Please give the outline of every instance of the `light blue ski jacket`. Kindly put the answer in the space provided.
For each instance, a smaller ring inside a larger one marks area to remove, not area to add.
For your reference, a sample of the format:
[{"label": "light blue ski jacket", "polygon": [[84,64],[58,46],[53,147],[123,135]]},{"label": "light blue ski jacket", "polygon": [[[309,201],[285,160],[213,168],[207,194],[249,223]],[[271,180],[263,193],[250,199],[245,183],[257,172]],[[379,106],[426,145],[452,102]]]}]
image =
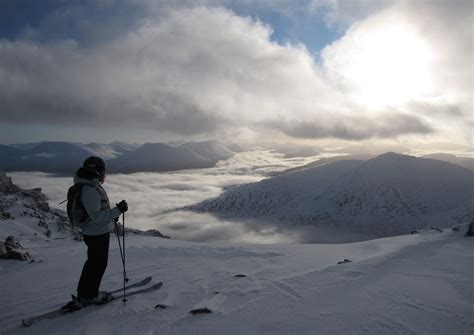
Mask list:
[{"label": "light blue ski jacket", "polygon": [[121,212],[116,206],[111,210],[109,200],[107,195],[100,183],[98,179],[93,179],[91,180],[78,177],[76,173],[74,177],[74,184],[80,183],[85,184],[82,189],[81,198],[82,203],[89,217],[84,224],[82,231],[83,235],[100,235],[114,231],[114,220],[120,216]]}]

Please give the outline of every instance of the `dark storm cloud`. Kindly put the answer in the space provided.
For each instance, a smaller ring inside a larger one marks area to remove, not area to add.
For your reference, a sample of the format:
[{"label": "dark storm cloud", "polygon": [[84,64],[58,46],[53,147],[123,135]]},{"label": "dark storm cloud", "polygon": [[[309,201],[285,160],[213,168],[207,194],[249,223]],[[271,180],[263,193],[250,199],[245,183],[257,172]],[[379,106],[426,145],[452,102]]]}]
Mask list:
[{"label": "dark storm cloud", "polygon": [[411,134],[425,134],[433,132],[432,128],[416,117],[403,114],[390,114],[376,119],[349,117],[344,118],[331,124],[325,124],[316,120],[312,122],[305,121],[301,122],[296,121],[292,122],[275,122],[273,125],[291,137],[300,138],[314,138],[335,137],[347,140],[361,140],[373,138],[388,138]]}]

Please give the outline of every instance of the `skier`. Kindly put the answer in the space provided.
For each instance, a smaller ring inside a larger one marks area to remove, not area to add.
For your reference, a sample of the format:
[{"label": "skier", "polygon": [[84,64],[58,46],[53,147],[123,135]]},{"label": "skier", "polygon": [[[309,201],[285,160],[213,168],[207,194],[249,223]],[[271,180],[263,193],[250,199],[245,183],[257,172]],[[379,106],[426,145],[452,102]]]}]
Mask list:
[{"label": "skier", "polygon": [[87,247],[87,259],[83,267],[77,290],[79,302],[83,305],[96,304],[107,301],[111,298],[106,292],[99,292],[100,283],[107,266],[109,248],[110,232],[114,230],[114,225],[119,216],[128,210],[127,202],[123,199],[115,208],[111,209],[108,197],[102,186],[106,178],[105,167],[105,161],[98,157],[91,156],[85,160],[82,167],[78,169],[74,177],[74,184],[83,184],[80,196],[83,210],[87,213],[85,221],[82,225],[82,231],[83,239]]}]

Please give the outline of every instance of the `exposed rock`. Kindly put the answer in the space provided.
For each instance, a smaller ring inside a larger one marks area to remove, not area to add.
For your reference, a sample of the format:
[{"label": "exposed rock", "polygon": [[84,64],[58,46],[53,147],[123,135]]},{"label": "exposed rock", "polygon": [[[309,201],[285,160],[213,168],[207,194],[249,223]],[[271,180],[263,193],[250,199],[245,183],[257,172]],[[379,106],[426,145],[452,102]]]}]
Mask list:
[{"label": "exposed rock", "polygon": [[40,188],[34,188],[36,189],[22,190],[21,189],[21,194],[28,197],[33,198],[33,200],[37,203],[41,202],[45,202],[48,200],[47,199],[46,195],[41,192],[43,190]]},{"label": "exposed rock", "polygon": [[13,249],[23,248],[17,239],[13,236],[8,236],[6,240],[5,241],[5,246],[7,250],[7,251]]},{"label": "exposed rock", "polygon": [[145,231],[145,235],[153,236],[158,237],[169,239],[170,239],[170,237],[165,235],[161,234],[161,232],[155,229],[152,229]]},{"label": "exposed rock", "polygon": [[168,305],[162,304],[158,304],[153,308],[158,309],[158,308],[161,309],[165,309],[169,307]]},{"label": "exposed rock", "polygon": [[352,262],[352,261],[348,259],[345,259],[342,261],[337,262],[337,264],[342,264]]},{"label": "exposed rock", "polygon": [[136,235],[141,235],[158,237],[163,238],[170,239],[170,236],[163,235],[161,232],[156,229],[150,229],[146,231],[144,231],[137,229],[131,228],[127,228],[125,229],[126,233],[130,233]]},{"label": "exposed rock", "polygon": [[15,249],[7,252],[7,259],[26,260],[30,259],[31,258],[30,254],[26,251],[17,249]]},{"label": "exposed rock", "polygon": [[212,313],[212,310],[208,309],[210,308],[205,307],[203,308],[198,308],[194,309],[189,312],[190,313],[194,315],[199,314],[207,314]]},{"label": "exposed rock", "polygon": [[19,191],[19,188],[15,185],[13,183],[11,179],[12,178],[7,177],[5,173],[6,172],[0,171],[0,193],[11,192],[15,192]]},{"label": "exposed rock", "polygon": [[[0,249],[2,250],[2,258],[21,260],[26,260],[31,259],[31,257],[29,253],[23,248],[17,239],[13,236],[9,236],[5,241]],[[3,248],[6,252],[7,253],[3,253]]]},{"label": "exposed rock", "polygon": [[49,212],[50,211],[50,207],[48,203],[49,202],[43,201],[39,201],[38,204],[38,208],[46,212]]}]

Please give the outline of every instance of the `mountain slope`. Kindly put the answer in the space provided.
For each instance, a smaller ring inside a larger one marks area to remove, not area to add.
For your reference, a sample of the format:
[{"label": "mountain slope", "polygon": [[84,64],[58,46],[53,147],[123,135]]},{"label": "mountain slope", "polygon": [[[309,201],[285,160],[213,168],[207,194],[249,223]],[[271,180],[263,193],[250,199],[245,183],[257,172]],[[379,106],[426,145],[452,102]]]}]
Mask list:
[{"label": "mountain slope", "polygon": [[239,187],[233,188],[216,199],[209,200],[197,205],[188,208],[197,211],[208,211],[223,214],[230,216],[249,217],[253,217],[270,214],[285,205],[290,201],[297,199],[316,190],[323,190],[336,180],[364,162],[353,160],[319,166],[315,168],[303,170],[293,173],[288,173],[256,183],[247,184]]},{"label": "mountain slope", "polygon": [[423,158],[427,158],[439,160],[448,162],[454,164],[458,165],[467,169],[474,170],[474,158],[466,157],[458,157],[454,155],[450,154],[442,153],[433,153],[435,154],[431,154],[423,156]]},{"label": "mountain slope", "polygon": [[193,168],[201,168],[210,167],[215,164],[213,161],[198,154],[186,148],[180,147],[173,147],[169,145],[161,143],[146,143],[134,151],[129,152],[107,162],[109,171],[127,173],[143,171],[151,172],[168,171]]},{"label": "mountain slope", "polygon": [[313,226],[347,230],[365,234],[368,238],[401,234],[429,225],[445,227],[471,213],[474,195],[474,172],[449,163],[428,159],[424,159],[391,153],[387,153],[365,162],[353,161],[341,161],[283,175],[267,180],[232,189],[217,198],[192,206],[191,210],[213,212],[220,215],[239,217],[260,217],[265,220],[278,221],[285,226],[289,224],[309,224]]},{"label": "mountain slope", "polygon": [[[11,181],[3,175],[0,180],[8,191],[0,193],[0,209],[12,215],[0,215],[0,241],[11,235],[16,235],[32,257],[31,261],[0,259],[0,327],[2,334],[68,335],[85,334],[123,335],[134,334],[275,334],[366,334],[370,335],[389,334],[471,334],[474,327],[472,299],[474,292],[472,281],[472,265],[474,261],[474,237],[463,237],[466,225],[440,231],[428,230],[416,234],[343,244],[288,244],[260,245],[225,243],[196,243],[127,234],[127,272],[131,282],[152,276],[154,282],[163,281],[163,288],[152,293],[130,297],[125,307],[120,300],[101,306],[92,307],[51,320],[45,320],[27,328],[21,327],[21,320],[62,306],[75,291],[86,254],[85,244],[72,239],[69,233],[51,228],[61,228],[64,215],[50,209],[40,191],[15,189]],[[102,281],[101,290],[110,290],[123,286],[119,247],[113,238],[110,247],[109,264]],[[193,309],[207,309],[211,313],[194,315],[188,312]],[[347,258],[352,262],[338,263]]]},{"label": "mountain slope", "polygon": [[198,142],[188,142],[181,145],[181,147],[187,148],[200,155],[213,161],[225,160],[233,156],[235,154],[226,147],[217,141],[213,140]]},{"label": "mountain slope", "polygon": [[42,142],[26,150],[16,149],[15,157],[6,162],[4,152],[0,152],[0,169],[8,171],[32,171],[55,172],[69,172],[74,171],[81,165],[85,158],[95,154],[93,150],[82,144],[66,142]]},{"label": "mountain slope", "polygon": [[233,152],[216,141],[207,141],[203,142],[191,142],[178,146],[174,146],[161,143],[147,143],[141,146],[127,144],[120,142],[115,142],[108,144],[91,143],[85,144],[66,142],[47,142],[20,144],[12,146],[0,145],[0,169],[7,171],[36,171],[72,174],[83,162],[88,156],[99,156],[106,160],[109,172],[153,172],[212,167],[220,160],[224,160],[234,156]]}]

